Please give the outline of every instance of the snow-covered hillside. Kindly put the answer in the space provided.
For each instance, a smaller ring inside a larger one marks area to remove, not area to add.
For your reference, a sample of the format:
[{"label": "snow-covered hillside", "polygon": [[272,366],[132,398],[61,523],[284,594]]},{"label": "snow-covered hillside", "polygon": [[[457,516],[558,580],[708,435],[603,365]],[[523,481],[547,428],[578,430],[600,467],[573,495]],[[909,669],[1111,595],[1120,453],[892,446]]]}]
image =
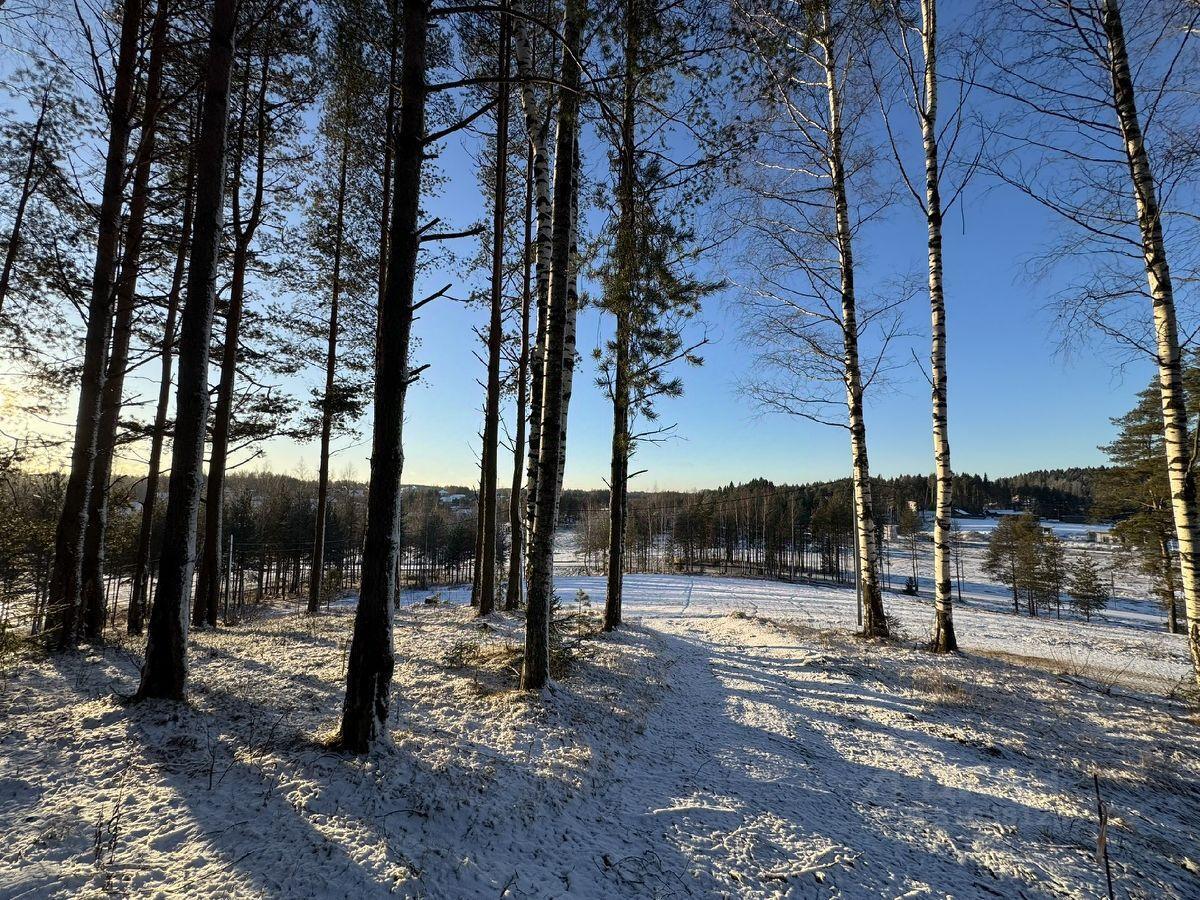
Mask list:
[{"label": "snow-covered hillside", "polygon": [[[1171,693],[1184,665],[1181,639],[1142,628],[1021,619],[970,606],[960,612],[963,657],[936,658],[912,646],[868,645],[853,638],[853,592],[738,580],[631,575],[627,588],[628,630],[580,643],[545,700],[515,692],[521,622],[499,614],[479,623],[460,604],[419,602],[398,612],[393,744],[363,761],[329,754],[317,741],[337,717],[352,605],[343,604],[315,620],[274,610],[229,630],[194,635],[192,704],[124,707],[115,696],[133,689],[137,658],[120,646],[87,655],[29,658],[10,666],[0,691],[0,821],[0,898],[92,895],[252,897],[877,897],[1096,897],[1103,893],[1103,871],[1096,861],[1095,771],[1111,809],[1110,848],[1119,897],[1196,897],[1200,891],[1200,736],[1194,708]],[[565,610],[577,610],[577,589],[601,602],[598,580],[559,579]],[[925,605],[888,600],[914,637],[928,624]]]}]

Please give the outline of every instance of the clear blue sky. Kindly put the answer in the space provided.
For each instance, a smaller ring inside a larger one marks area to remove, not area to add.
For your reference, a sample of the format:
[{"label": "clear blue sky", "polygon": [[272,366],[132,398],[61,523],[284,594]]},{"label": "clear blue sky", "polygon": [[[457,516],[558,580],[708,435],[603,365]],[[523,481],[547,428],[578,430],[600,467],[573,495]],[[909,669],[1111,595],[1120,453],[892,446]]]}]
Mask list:
[{"label": "clear blue sky", "polygon": [[[952,455],[956,471],[997,474],[1102,462],[1097,446],[1113,435],[1110,417],[1123,413],[1152,374],[1147,362],[1116,370],[1112,355],[1097,346],[1065,357],[1057,354],[1049,300],[1058,283],[1030,278],[1026,262],[1056,236],[1060,224],[1032,203],[1003,188],[989,189],[980,181],[961,212],[948,217],[945,230],[945,278],[948,305]],[[649,470],[633,482],[635,489],[703,487],[762,476],[783,483],[839,477],[849,467],[846,432],[779,415],[763,416],[737,388],[750,357],[738,334],[737,288],[707,303],[705,315],[712,341],[703,368],[685,370],[686,396],[662,405],[663,420],[677,422],[678,439],[640,449],[634,467]],[[415,327],[420,361],[432,364],[420,384],[410,391],[405,436],[405,483],[477,483],[482,366],[472,353],[476,346],[472,328],[485,322],[486,310],[440,301],[423,310]],[[914,364],[894,384],[868,401],[868,430],[872,469],[882,475],[931,471],[928,385]],[[577,335],[582,358],[570,411],[566,483],[573,487],[603,487],[611,432],[609,406],[597,386],[590,352],[608,333],[609,323],[593,309],[582,312]],[[924,277],[925,239],[923,220],[903,203],[857,248],[867,279],[902,274]],[[483,202],[466,159],[451,151],[440,162],[455,177],[429,207],[449,225],[467,224],[480,216]],[[315,445],[275,444],[265,461],[274,469],[315,468]],[[911,303],[906,317],[920,355],[928,352],[927,296],[919,294]],[[368,440],[336,456],[335,473],[351,467],[359,477],[367,477]],[[429,272],[427,285],[440,288],[454,273]],[[506,485],[511,464],[506,454],[501,460],[501,483]],[[599,153],[592,153],[591,167],[605,165]]]}]

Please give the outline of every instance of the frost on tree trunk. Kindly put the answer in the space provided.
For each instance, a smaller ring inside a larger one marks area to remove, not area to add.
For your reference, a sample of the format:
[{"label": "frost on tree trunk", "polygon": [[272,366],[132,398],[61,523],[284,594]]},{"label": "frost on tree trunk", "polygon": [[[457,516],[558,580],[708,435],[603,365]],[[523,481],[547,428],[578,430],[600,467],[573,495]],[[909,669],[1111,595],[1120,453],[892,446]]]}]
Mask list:
[{"label": "frost on tree trunk", "polygon": [[55,538],[55,551],[47,601],[46,640],[59,647],[69,647],[77,643],[82,586],[82,567],[89,500],[94,473],[110,323],[120,239],[120,218],[127,151],[131,127],[139,32],[143,9],[142,0],[130,0],[124,6],[111,105],[103,187],[97,221],[97,243],[89,301],[80,389],[70,470]]},{"label": "frost on tree trunk", "polygon": [[949,652],[958,649],[954,627],[951,567],[951,541],[953,484],[948,428],[948,373],[946,355],[946,316],[943,281],[942,228],[942,203],[940,193],[940,167],[937,124],[937,0],[921,0],[922,27],[921,31],[924,60],[924,107],[919,111],[925,162],[928,241],[929,287],[931,314],[931,357],[932,425],[936,488],[934,531],[934,564],[935,622],[931,645],[937,652]]},{"label": "frost on tree trunk", "polygon": [[[833,195],[841,283],[840,288],[844,356],[843,361],[851,445],[856,553],[858,557],[864,635],[875,638],[888,637],[888,629],[878,577],[877,552],[863,401],[863,380],[860,365],[852,238],[842,145],[841,100],[835,54],[831,45],[827,43],[824,49],[825,70],[829,112],[829,172]],[[826,42],[832,41],[828,6],[824,10]]]},{"label": "frost on tree trunk", "polygon": [[391,229],[386,287],[380,309],[377,336],[371,468],[360,593],[347,665],[347,685],[336,746],[346,751],[363,754],[386,732],[390,684],[394,666],[392,642],[392,600],[396,587],[400,520],[400,491],[403,462],[402,431],[405,399],[410,380],[409,359],[414,290],[419,242],[418,221],[424,142],[426,91],[426,53],[429,12],[428,0],[404,0],[399,126],[396,133]]},{"label": "frost on tree trunk", "polygon": [[1187,631],[1194,676],[1200,684],[1200,576],[1196,557],[1200,528],[1192,470],[1193,456],[1189,441],[1173,285],[1165,249],[1157,190],[1139,118],[1118,0],[1103,0],[1102,23],[1108,43],[1114,106],[1124,142],[1135,200],[1146,274],[1152,303],[1166,455],[1187,620]]},{"label": "frost on tree trunk", "polygon": [[[578,110],[580,32],[586,12],[584,0],[567,0],[564,16],[564,40],[559,91],[554,180],[550,266],[542,395],[542,432],[548,437],[561,435],[563,428],[564,354],[569,312],[572,238]],[[530,575],[522,688],[534,690],[544,688],[549,676],[549,633],[553,583],[554,532],[557,514],[559,461],[562,448],[558,439],[542,440],[537,466],[537,491],[534,522],[530,544]]]},{"label": "frost on tree trunk", "polygon": [[182,699],[186,691],[188,614],[196,533],[196,520],[207,418],[209,351],[224,208],[225,146],[237,0],[216,0],[214,5],[200,131],[196,146],[197,174],[195,208],[185,302],[181,318],[175,436],[157,588],[149,619],[147,649],[137,696]]}]

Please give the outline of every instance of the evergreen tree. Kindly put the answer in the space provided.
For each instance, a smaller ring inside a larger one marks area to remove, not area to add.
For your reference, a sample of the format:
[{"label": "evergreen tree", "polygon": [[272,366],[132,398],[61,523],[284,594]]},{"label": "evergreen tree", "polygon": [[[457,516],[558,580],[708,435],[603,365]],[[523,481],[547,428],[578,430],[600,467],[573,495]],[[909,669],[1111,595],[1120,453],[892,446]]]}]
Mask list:
[{"label": "evergreen tree", "polygon": [[[1139,394],[1135,406],[1127,413],[1112,420],[1119,431],[1116,439],[1101,448],[1108,456],[1111,466],[1098,474],[1092,511],[1098,516],[1118,519],[1113,531],[1124,548],[1132,554],[1142,572],[1151,579],[1153,591],[1167,614],[1167,629],[1182,634],[1184,626],[1179,596],[1181,586],[1170,485],[1167,474],[1165,445],[1163,440],[1161,402],[1158,385],[1156,380]],[[1200,409],[1200,371],[1193,358],[1183,372],[1189,419],[1194,434]]]},{"label": "evergreen tree", "polygon": [[1070,566],[1067,588],[1073,609],[1082,614],[1089,621],[1092,616],[1106,608],[1110,598],[1108,588],[1101,575],[1091,553],[1083,553]]}]

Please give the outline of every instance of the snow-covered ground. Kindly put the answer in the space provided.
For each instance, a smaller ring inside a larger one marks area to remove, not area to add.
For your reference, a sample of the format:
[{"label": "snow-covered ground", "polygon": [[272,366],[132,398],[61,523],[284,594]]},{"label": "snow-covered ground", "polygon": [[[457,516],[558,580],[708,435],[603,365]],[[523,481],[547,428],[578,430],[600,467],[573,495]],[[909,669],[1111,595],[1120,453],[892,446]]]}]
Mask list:
[{"label": "snow-covered ground", "polygon": [[[1061,539],[1073,541],[1089,541],[1089,533],[1106,533],[1111,529],[1111,525],[1104,523],[1093,524],[1068,522],[1052,519],[1041,519],[1040,524],[1044,527],[1049,528]],[[1001,523],[1002,518],[993,516],[985,517],[956,517],[951,520],[963,531],[987,535]]]},{"label": "snow-covered ground", "polygon": [[[500,614],[480,623],[459,603],[405,605],[397,615],[392,743],[363,761],[330,754],[317,741],[337,720],[352,603],[313,620],[275,609],[233,628],[193,635],[191,703],[123,706],[116,697],[136,685],[137,649],[114,646],[80,655],[23,658],[8,665],[0,685],[0,898],[119,895],[175,897],[900,897],[1096,897],[1105,893],[1096,858],[1095,771],[1112,814],[1109,843],[1118,897],[1200,897],[1200,736],[1194,704],[1171,690],[1185,668],[1182,640],[1144,627],[1021,619],[974,604],[960,609],[961,657],[937,658],[913,646],[866,644],[853,637],[853,591],[731,579],[630,575],[626,589],[627,630],[583,641],[542,700],[515,691],[522,622]],[[929,624],[925,603],[888,597],[891,610],[915,637]],[[602,603],[599,579],[559,579],[564,612],[578,611],[577,589]]]}]

